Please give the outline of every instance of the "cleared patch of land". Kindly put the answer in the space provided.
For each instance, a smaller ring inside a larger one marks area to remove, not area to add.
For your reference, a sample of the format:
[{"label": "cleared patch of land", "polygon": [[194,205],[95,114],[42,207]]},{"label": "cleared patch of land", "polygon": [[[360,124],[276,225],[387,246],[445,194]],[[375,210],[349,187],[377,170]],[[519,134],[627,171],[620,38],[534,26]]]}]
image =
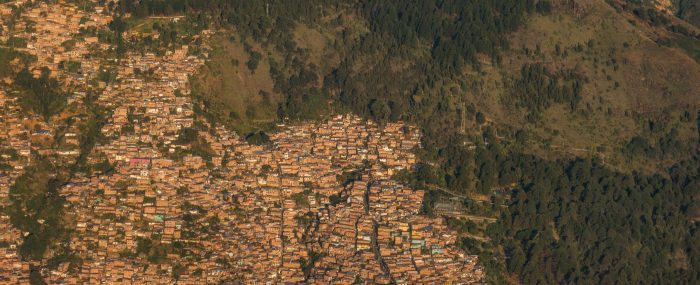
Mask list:
[{"label": "cleared patch of land", "polygon": [[[652,171],[667,166],[672,160],[630,159],[621,155],[621,151],[634,136],[641,134],[653,144],[671,131],[677,132],[680,140],[696,141],[698,136],[694,123],[679,120],[683,111],[696,112],[700,106],[700,68],[693,58],[697,56],[697,48],[699,41],[678,36],[636,20],[633,16],[623,16],[602,1],[592,1],[584,13],[556,13],[552,15],[531,17],[525,27],[512,35],[511,50],[504,52],[501,65],[484,64],[480,74],[480,92],[470,101],[494,123],[527,130],[531,142],[525,149],[543,157],[556,158],[560,156],[597,156],[616,169]],[[539,121],[527,122],[524,111],[509,105],[508,81],[519,76],[521,67],[526,64],[541,64],[553,71],[572,70],[586,78],[580,101],[574,111],[563,105],[555,105],[544,111]],[[673,44],[665,45],[657,43],[659,38],[671,38]]]},{"label": "cleared patch of land", "polygon": [[242,133],[247,133],[274,122],[276,118],[276,108],[282,97],[273,91],[274,87],[274,82],[270,75],[270,66],[268,53],[258,46],[252,45],[251,48],[261,54],[262,58],[254,71],[249,68],[246,63],[250,60],[250,55],[246,50],[244,45],[234,34],[218,34],[213,37],[212,42],[213,49],[208,62],[192,80],[194,94],[204,100],[213,113],[217,114],[219,119]]}]

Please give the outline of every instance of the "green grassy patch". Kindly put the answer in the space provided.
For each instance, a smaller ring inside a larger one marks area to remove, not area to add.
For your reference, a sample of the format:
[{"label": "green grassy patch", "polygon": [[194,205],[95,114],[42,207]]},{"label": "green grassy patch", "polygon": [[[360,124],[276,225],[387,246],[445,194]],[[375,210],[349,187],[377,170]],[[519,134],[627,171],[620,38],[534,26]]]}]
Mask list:
[{"label": "green grassy patch", "polygon": [[212,45],[213,49],[208,62],[192,80],[193,93],[196,97],[204,102],[208,112],[214,114],[217,119],[242,133],[247,133],[257,129],[264,128],[277,120],[276,112],[278,104],[282,100],[280,95],[274,91],[274,82],[269,73],[270,67],[268,52],[263,50],[258,46],[252,46],[251,49],[257,51],[262,56],[253,72],[246,64],[250,58],[250,54],[246,51],[244,45],[231,34],[218,34],[212,38]]}]

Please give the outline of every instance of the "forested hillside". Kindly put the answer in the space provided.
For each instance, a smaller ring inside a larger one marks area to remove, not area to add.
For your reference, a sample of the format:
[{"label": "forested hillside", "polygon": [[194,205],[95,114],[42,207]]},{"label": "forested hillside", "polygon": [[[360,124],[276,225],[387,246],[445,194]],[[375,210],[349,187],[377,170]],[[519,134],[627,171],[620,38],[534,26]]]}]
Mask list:
[{"label": "forested hillside", "polygon": [[523,174],[522,184],[513,192],[513,201],[494,228],[494,242],[502,245],[507,257],[507,270],[518,274],[525,284],[544,283],[548,284],[577,283],[614,283],[620,280],[637,284],[660,284],[668,282],[691,284],[698,282],[698,256],[700,248],[696,245],[700,237],[696,224],[698,205],[693,201],[700,191],[697,158],[679,163],[669,170],[671,177],[665,178],[659,175],[650,176],[620,173],[610,171],[596,161],[578,160],[571,162],[530,162],[520,168],[530,170]]},{"label": "forested hillside", "polygon": [[[466,214],[498,218],[492,224],[449,218],[452,226],[462,232],[464,250],[481,254],[492,282],[532,284],[587,283],[670,283],[700,283],[700,234],[698,230],[700,183],[698,148],[700,144],[700,45],[697,3],[677,0],[669,10],[646,1],[447,0],[401,1],[144,1],[121,0],[114,10],[116,14],[130,13],[137,21],[156,15],[185,15],[217,31],[216,63],[192,78],[195,96],[212,124],[227,124],[258,139],[272,123],[318,119],[329,114],[351,112],[381,122],[404,120],[421,126],[424,136],[418,168],[396,176],[415,188],[427,190],[424,213],[440,216],[439,205],[454,203]],[[226,84],[211,79],[237,76]]]}]

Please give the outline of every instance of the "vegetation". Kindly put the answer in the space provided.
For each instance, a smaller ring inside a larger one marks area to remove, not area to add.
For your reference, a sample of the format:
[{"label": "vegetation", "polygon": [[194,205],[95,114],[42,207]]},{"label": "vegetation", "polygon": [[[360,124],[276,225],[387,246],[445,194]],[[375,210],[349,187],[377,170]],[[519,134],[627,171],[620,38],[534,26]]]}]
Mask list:
[{"label": "vegetation", "polygon": [[[482,64],[476,54],[487,54],[493,62],[500,59],[500,49],[508,46],[505,36],[520,27],[525,13],[534,11],[534,1],[509,1],[496,3],[491,1],[408,1],[377,1],[361,6],[361,13],[369,22],[370,32],[359,39],[350,42],[349,54],[325,79],[324,88],[336,96],[340,104],[356,113],[381,121],[411,118],[422,123],[428,121],[441,131],[447,131],[447,126],[454,120],[448,97],[456,96],[459,88],[442,91],[442,87],[467,68],[479,69]],[[453,131],[445,133],[451,135]]]},{"label": "vegetation", "polygon": [[308,196],[310,193],[310,191],[303,191],[305,192],[293,194],[291,197],[292,199],[295,203],[296,207],[300,208],[304,208],[309,206],[309,203]]},{"label": "vegetation", "polygon": [[521,77],[513,82],[510,87],[514,97],[519,106],[527,108],[531,118],[538,116],[543,111],[555,103],[564,103],[568,104],[571,110],[575,110],[577,105],[580,100],[580,95],[583,83],[579,76],[572,71],[562,72],[564,74],[553,74],[540,64],[524,65],[521,70]]},{"label": "vegetation", "polygon": [[253,132],[246,135],[245,140],[249,143],[255,145],[266,145],[270,144],[270,140],[268,135],[265,132],[259,131],[255,132]]},{"label": "vegetation", "polygon": [[686,209],[695,203],[692,197],[699,193],[698,159],[681,163],[670,170],[670,179],[658,175],[648,176],[611,172],[595,161],[579,160],[571,162],[539,162],[522,166],[523,180],[520,187],[513,193],[513,202],[493,229],[496,243],[503,244],[507,259],[507,270],[521,277],[522,283],[607,283],[622,279],[635,283],[662,283],[669,280],[686,283],[697,283],[700,278],[698,274],[697,245],[698,231]]},{"label": "vegetation", "polygon": [[679,0],[678,3],[677,16],[688,21],[696,26],[700,27],[700,5],[696,1],[690,0]]},{"label": "vegetation", "polygon": [[[464,149],[449,153],[458,161],[451,161],[436,168],[424,164],[413,173],[404,173],[396,177],[418,188],[427,188],[429,192],[424,202],[426,213],[431,214],[435,203],[442,196],[452,196],[456,193],[470,193],[468,185],[475,184],[481,193],[494,193],[494,189],[507,189],[508,197],[513,197],[505,209],[499,211],[499,194],[493,194],[491,202],[497,211],[468,207],[474,201],[464,200],[470,213],[490,216],[502,212],[497,222],[488,227],[454,219],[447,221],[452,228],[468,235],[488,235],[492,241],[486,242],[464,237],[461,245],[469,252],[490,255],[495,254],[506,261],[504,265],[487,260],[486,265],[492,281],[507,279],[501,271],[516,274],[522,283],[608,283],[621,278],[637,283],[662,283],[666,280],[678,280],[687,283],[697,283],[700,277],[696,272],[700,262],[697,258],[697,227],[694,221],[700,216],[700,204],[695,197],[700,193],[699,159],[696,155],[669,168],[668,176],[613,172],[596,159],[582,159],[551,161],[506,150],[492,143],[488,148],[479,147],[473,152]],[[465,175],[459,166],[467,166]],[[447,188],[450,192],[438,190]],[[469,170],[469,165],[477,165]]]},{"label": "vegetation", "polygon": [[34,165],[26,170],[15,182],[10,189],[10,205],[2,210],[8,215],[13,226],[24,233],[22,243],[18,251],[24,260],[41,260],[50,246],[55,242],[64,238],[66,231],[62,223],[64,199],[57,193],[58,187],[62,185],[62,178],[54,174],[54,166],[46,158],[38,158]]},{"label": "vegetation", "polygon": [[[312,0],[292,4],[284,1],[121,1],[118,9],[143,18],[147,15],[203,14],[210,25],[229,27],[231,32],[213,53],[219,64],[207,70],[213,77],[242,78],[236,86],[205,79],[195,94],[204,111],[214,110],[212,121],[246,125],[247,141],[259,144],[268,143],[255,118],[270,123],[270,105],[279,121],[318,119],[328,112],[350,111],[380,122],[406,120],[421,126],[425,137],[419,154],[423,162],[412,172],[402,172],[395,177],[414,188],[427,190],[423,212],[435,216],[435,206],[448,198],[469,213],[499,218],[492,226],[453,218],[448,225],[461,232],[460,246],[480,255],[492,282],[507,282],[512,277],[523,283],[611,283],[621,279],[634,283],[663,283],[670,279],[693,284],[698,282],[697,216],[698,168],[697,79],[700,75],[697,63],[684,56],[696,57],[698,40],[690,27],[675,24],[663,14],[638,1],[622,8],[617,1],[553,5],[548,1],[359,1],[351,2]],[[310,28],[327,44],[302,49],[294,34]],[[357,173],[344,173],[338,180],[349,184]],[[330,197],[332,205],[343,201],[339,194]],[[249,89],[237,94],[232,91],[241,85]],[[331,59],[323,63],[312,59],[327,56]],[[314,262],[299,260],[305,269]],[[230,102],[226,108],[215,109],[226,101]],[[301,194],[296,203],[304,205]]]},{"label": "vegetation", "polygon": [[20,60],[20,66],[30,60],[30,57],[26,54],[16,51],[16,50],[3,47],[0,47],[0,77],[5,77],[14,75],[13,65],[10,63],[14,60]]},{"label": "vegetation", "polygon": [[66,94],[60,90],[59,82],[55,78],[51,78],[48,68],[43,69],[39,78],[35,78],[27,68],[24,68],[15,75],[15,83],[21,90],[23,94],[20,100],[22,107],[42,116],[48,121],[50,117],[58,113],[66,104]]},{"label": "vegetation", "polygon": [[210,121],[228,126],[243,134],[266,128],[277,120],[277,105],[282,100],[282,96],[274,91],[274,82],[269,72],[270,67],[269,58],[258,59],[256,71],[251,71],[245,64],[252,56],[245,48],[253,48],[237,40],[233,40],[224,33],[213,36],[211,40],[213,49],[210,55],[211,59],[191,81],[193,86],[193,95],[203,106],[211,117]]},{"label": "vegetation", "polygon": [[89,173],[93,170],[99,171],[103,173],[113,170],[113,167],[106,158],[100,163],[93,165],[88,164],[87,159],[95,145],[100,142],[105,142],[106,139],[102,133],[101,130],[105,123],[107,115],[105,109],[94,102],[96,98],[95,94],[89,93],[84,102],[86,109],[86,118],[85,123],[80,125],[79,130],[80,153],[71,166],[71,171]]},{"label": "vegetation", "polygon": [[[284,61],[270,65],[270,73],[275,80],[275,91],[284,95],[285,103],[279,105],[278,114],[280,118],[309,119],[323,114],[328,96],[339,94],[338,90],[346,90],[351,93],[340,94],[342,104],[360,114],[374,114],[379,118],[398,119],[411,107],[411,96],[416,90],[432,88],[437,76],[459,73],[466,64],[478,65],[475,54],[484,52],[496,58],[498,49],[507,45],[505,33],[516,30],[525,12],[535,12],[537,1],[512,1],[496,4],[491,1],[420,1],[390,1],[368,2],[361,1],[357,5],[358,13],[369,21],[371,33],[361,38],[347,39],[349,57],[325,80],[324,91],[317,88],[319,76],[317,67],[305,63],[303,52],[295,47],[292,31],[295,22],[311,24],[319,22],[324,11],[342,10],[343,5],[330,1],[318,0],[292,4],[282,1],[252,3],[244,1],[231,1],[223,3],[208,1],[201,2],[121,1],[118,10],[124,12],[131,12],[137,16],[156,15],[170,15],[192,11],[222,16],[214,20],[221,24],[233,26],[244,37],[250,37],[256,41],[271,44],[284,54]],[[420,48],[425,42],[432,46],[426,51],[430,54],[409,70],[412,75],[402,76],[393,86],[385,86],[389,82],[381,79],[389,75],[379,66],[389,67],[391,62],[405,60],[410,54],[409,50]],[[367,73],[356,74],[352,71],[356,61],[365,58],[364,54],[374,55],[375,49],[389,56],[385,62],[377,62],[375,66],[366,66]],[[255,70],[258,52],[251,52],[251,58],[247,62],[251,70]],[[458,22],[449,21],[451,15],[457,15]],[[386,115],[387,106],[392,109],[390,117]],[[428,74],[420,78],[411,78],[419,74]],[[375,113],[370,111],[370,105],[374,106]],[[424,14],[432,9],[435,13]]]},{"label": "vegetation", "polygon": [[183,128],[178,135],[178,136],[174,143],[188,146],[187,151],[182,152],[177,152],[173,158],[178,159],[185,155],[185,154],[189,154],[202,157],[205,161],[210,161],[214,153],[209,143],[205,138],[201,137],[196,129],[192,128]]}]

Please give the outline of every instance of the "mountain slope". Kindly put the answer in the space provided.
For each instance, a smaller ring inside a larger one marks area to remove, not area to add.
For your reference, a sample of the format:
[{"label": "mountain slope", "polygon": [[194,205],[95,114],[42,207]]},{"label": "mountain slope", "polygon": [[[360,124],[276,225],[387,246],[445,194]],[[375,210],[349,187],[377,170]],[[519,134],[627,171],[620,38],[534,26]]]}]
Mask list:
[{"label": "mountain slope", "polygon": [[[513,34],[510,51],[504,52],[503,65],[484,69],[487,73],[483,96],[492,100],[479,99],[487,115],[493,116],[492,121],[530,130],[533,140],[532,151],[545,155],[553,150],[576,155],[586,155],[593,154],[605,157],[606,161],[617,167],[645,167],[640,164],[629,165],[623,149],[632,138],[640,135],[653,142],[672,132],[677,132],[681,141],[695,141],[697,137],[694,121],[681,119],[685,113],[696,113],[700,99],[700,66],[683,49],[657,44],[660,39],[684,37],[651,26],[631,15],[617,11],[602,1],[590,1],[586,7],[572,8],[568,6],[560,6],[558,12],[545,16],[531,17],[524,28]],[[502,102],[509,102],[511,90],[505,88],[503,82],[518,76],[522,65],[539,63],[551,71],[570,70],[585,78],[580,100],[573,111],[567,106],[557,106],[544,110],[539,120],[528,122],[521,113]],[[674,160],[672,156],[658,157],[658,162]]]},{"label": "mountain slope", "polygon": [[[273,93],[278,96],[277,121],[313,120],[328,114],[352,112],[381,123],[403,120],[418,124],[424,133],[418,166],[397,175],[405,184],[427,192],[423,212],[444,217],[459,231],[463,250],[481,255],[491,282],[529,283],[607,283],[616,280],[657,283],[668,280],[697,284],[697,259],[698,159],[700,92],[700,45],[696,29],[648,1],[451,1],[307,1],[305,10],[284,9],[285,4],[273,1],[270,8],[234,1],[221,6],[194,7],[210,15],[211,25],[227,27],[224,31],[261,48],[261,56],[271,63],[269,70],[256,69],[256,74],[268,72],[274,83]],[[199,99],[205,109],[226,93],[210,92]],[[231,113],[215,109],[220,117]]]}]

